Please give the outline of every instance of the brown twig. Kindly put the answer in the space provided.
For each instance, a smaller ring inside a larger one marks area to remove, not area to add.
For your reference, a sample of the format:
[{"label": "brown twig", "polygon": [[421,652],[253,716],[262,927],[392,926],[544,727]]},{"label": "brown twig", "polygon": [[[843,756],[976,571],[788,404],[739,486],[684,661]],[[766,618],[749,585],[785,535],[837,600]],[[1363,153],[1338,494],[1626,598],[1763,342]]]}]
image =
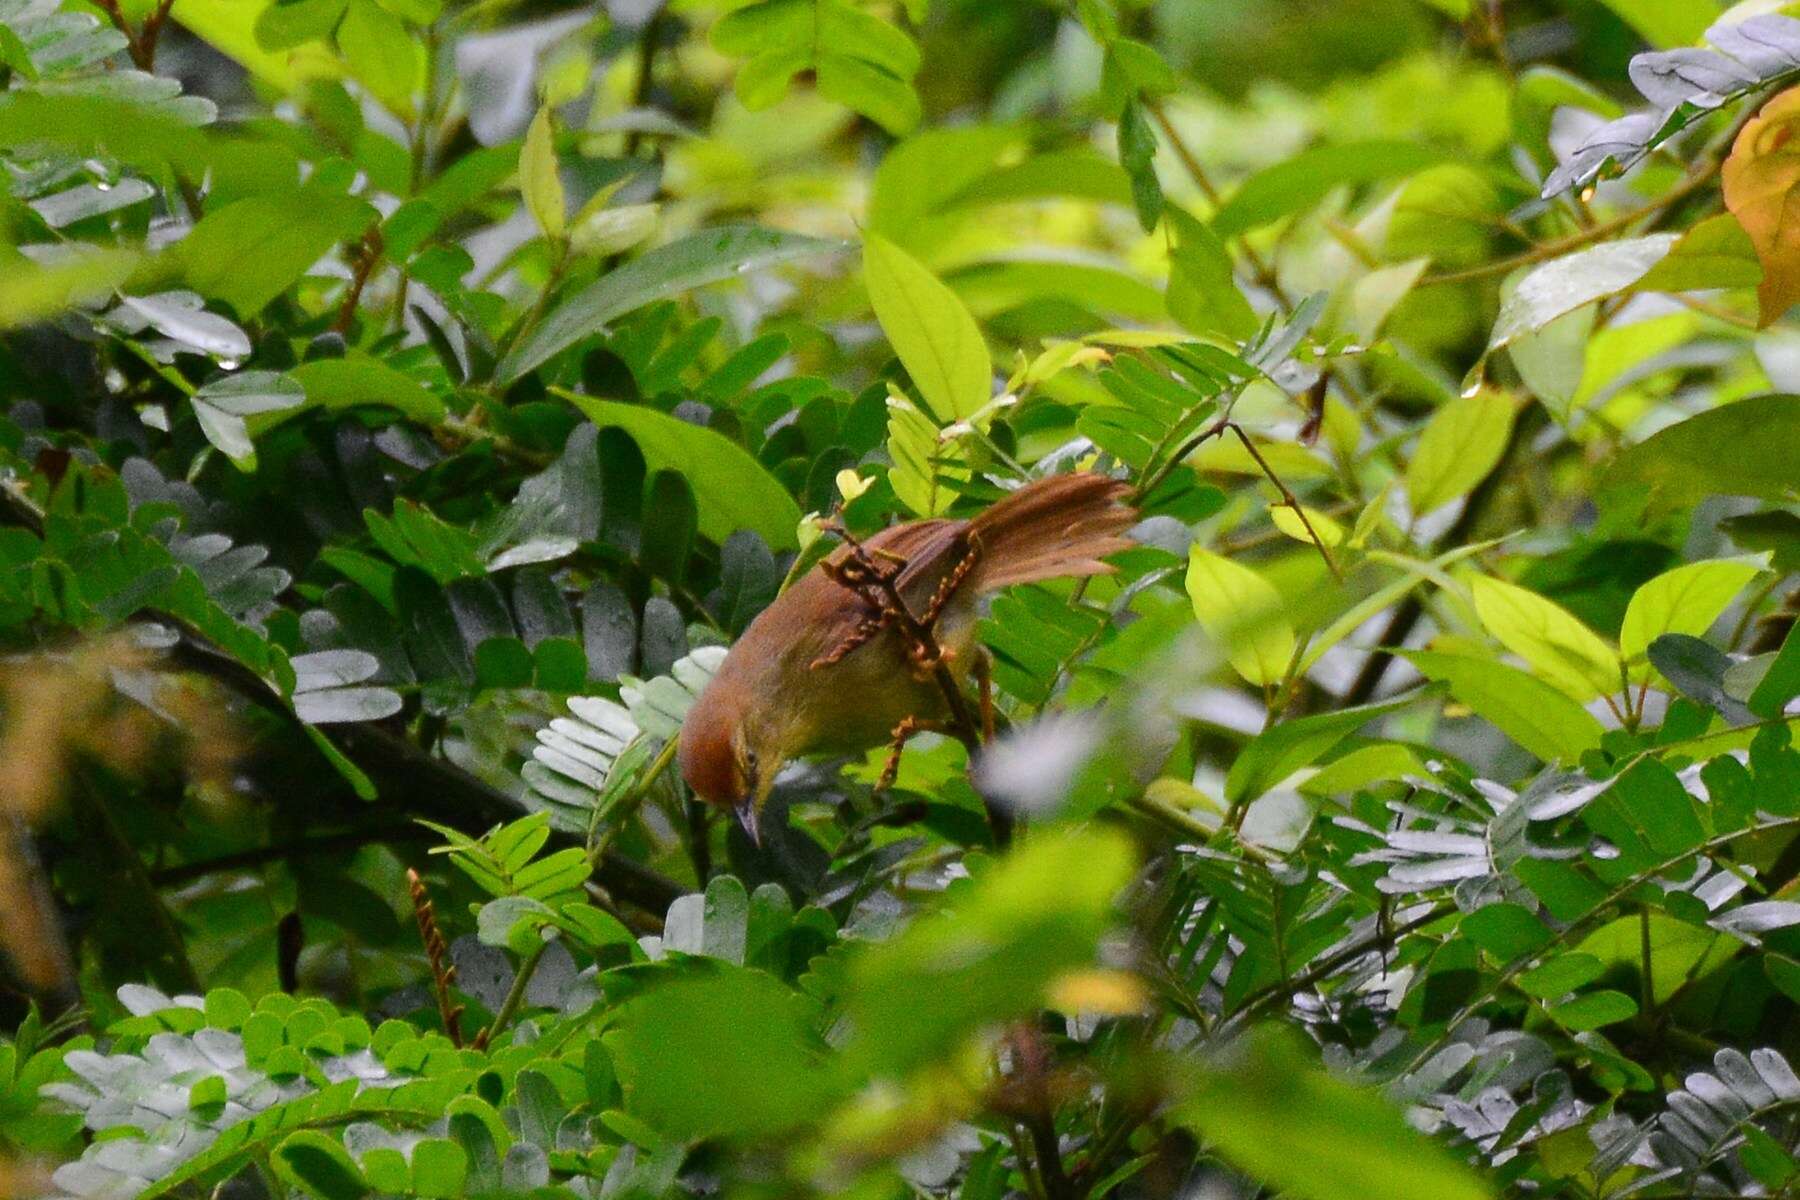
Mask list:
[{"label": "brown twig", "polygon": [[384,246],[379,224],[372,224],[363,234],[352,270],[350,285],[341,302],[331,328],[340,335],[347,333],[354,320],[363,292],[382,256]]},{"label": "brown twig", "polygon": [[173,0],[159,0],[157,7],[146,17],[141,29],[133,30],[118,0],[93,0],[96,5],[126,38],[126,49],[135,66],[146,72],[153,71],[158,41],[173,4]]},{"label": "brown twig", "polygon": [[[1220,195],[1198,158],[1177,131],[1160,101],[1148,101],[1145,106],[1156,121],[1183,168],[1209,202],[1216,208],[1221,202]],[[1263,259],[1247,239],[1240,239],[1243,254],[1257,284],[1267,290],[1283,310],[1291,311],[1294,306],[1280,283],[1275,267]]]},{"label": "brown twig", "polygon": [[422,879],[416,870],[409,868],[406,874],[416,919],[432,974],[434,989],[444,1030],[454,1046],[459,1049],[464,1046],[459,1025],[464,1006],[455,1003],[451,990],[455,980],[456,966],[449,959],[447,943],[436,920],[433,903]]},{"label": "brown twig", "polygon": [[1282,497],[1284,505],[1294,512],[1335,580],[1341,583],[1344,578],[1325,542],[1319,537],[1304,509],[1291,491],[1272,469],[1255,446],[1245,431],[1235,423],[1228,422],[1227,426],[1239,439],[1250,456]]},{"label": "brown twig", "polygon": [[1228,413],[1193,436],[1173,453],[1150,480],[1139,485],[1133,497],[1140,499],[1154,489],[1170,471],[1206,442],[1228,431],[1236,435],[1262,473],[1278,491],[1285,506],[1294,512],[1335,580],[1342,582],[1343,576],[1327,546],[1317,533],[1297,498],[1273,470],[1255,446],[1245,430],[1231,419]]},{"label": "brown twig", "polygon": [[1706,186],[1719,171],[1723,160],[1715,158],[1652,202],[1561,238],[1536,244],[1530,249],[1515,255],[1463,270],[1424,275],[1415,286],[1424,287],[1462,282],[1504,274],[1516,268],[1558,257],[1628,228],[1640,221],[1655,218],[1684,198]]},{"label": "brown twig", "polygon": [[145,19],[138,38],[139,51],[134,54],[134,61],[145,71],[153,70],[158,42],[173,5],[173,0],[159,0],[157,6]]},{"label": "brown twig", "polygon": [[977,682],[983,742],[992,742],[996,732],[996,718],[994,701],[992,660],[985,648],[977,647],[972,666],[972,672]]}]

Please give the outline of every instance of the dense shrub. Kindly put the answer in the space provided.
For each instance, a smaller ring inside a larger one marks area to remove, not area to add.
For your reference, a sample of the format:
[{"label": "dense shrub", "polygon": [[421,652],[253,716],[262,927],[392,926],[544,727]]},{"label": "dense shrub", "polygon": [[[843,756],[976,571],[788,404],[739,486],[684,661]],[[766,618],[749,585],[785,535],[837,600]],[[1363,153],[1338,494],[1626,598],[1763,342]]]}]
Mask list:
[{"label": "dense shrub", "polygon": [[[0,0],[0,950],[0,1191],[78,1196],[678,1196],[1385,1197],[1786,1195],[1795,1185],[1800,926],[1800,638],[1800,438],[1795,201],[1800,22],[1769,4],[1432,0],[1295,3],[680,0],[581,7],[399,0]],[[1078,468],[1119,478],[1141,518],[1112,575],[1009,587],[980,619],[999,732],[967,712],[899,753],[801,761],[779,778],[755,843],[671,769],[681,722],[745,626],[826,553],[902,519],[973,516],[1027,480]]]}]

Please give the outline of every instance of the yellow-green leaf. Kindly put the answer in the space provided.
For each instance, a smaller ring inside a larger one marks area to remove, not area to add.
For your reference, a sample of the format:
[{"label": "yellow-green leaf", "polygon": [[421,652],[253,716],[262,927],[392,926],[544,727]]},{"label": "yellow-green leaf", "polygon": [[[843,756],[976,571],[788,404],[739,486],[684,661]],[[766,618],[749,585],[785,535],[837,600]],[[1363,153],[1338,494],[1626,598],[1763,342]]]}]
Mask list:
[{"label": "yellow-green leaf", "polygon": [[1196,545],[1191,548],[1185,584],[1198,620],[1209,636],[1224,649],[1233,668],[1251,684],[1268,686],[1280,683],[1295,652],[1295,633],[1282,612],[1283,602],[1274,586],[1252,569]]},{"label": "yellow-green leaf", "polygon": [[1622,680],[1615,650],[1562,606],[1527,589],[1486,576],[1477,576],[1470,582],[1476,611],[1484,627],[1505,647],[1524,660],[1539,676],[1580,702],[1620,687]]},{"label": "yellow-green leaf", "polygon": [[863,261],[865,281],[878,321],[918,389],[930,414],[942,425],[970,416],[990,398],[992,370],[988,349],[971,315],[958,297],[919,262],[885,238],[872,234],[866,236]]},{"label": "yellow-green leaf", "polygon": [[562,239],[566,220],[565,200],[559,173],[549,108],[540,109],[529,125],[519,158],[519,186],[526,205],[542,232],[553,241]]},{"label": "yellow-green leaf", "polygon": [[337,42],[353,75],[390,111],[409,121],[414,116],[415,96],[423,77],[423,50],[407,31],[400,19],[372,0],[351,0],[337,31]]},{"label": "yellow-green leaf", "polygon": [[1414,514],[1425,514],[1470,492],[1497,464],[1509,439],[1515,413],[1512,399],[1504,393],[1485,389],[1469,396],[1458,397],[1441,406],[1426,425],[1405,474],[1407,492]]},{"label": "yellow-green leaf", "polygon": [[73,255],[49,265],[39,265],[16,254],[0,242],[0,330],[41,321],[76,304],[98,300],[125,281],[139,261],[138,253],[127,250],[99,250]]},{"label": "yellow-green leaf", "polygon": [[1686,564],[1656,576],[1637,589],[1627,607],[1620,634],[1620,651],[1629,665],[1633,682],[1647,682],[1654,672],[1644,656],[1651,641],[1668,633],[1702,636],[1749,581],[1764,570],[1758,561],[1747,559],[1721,559]]},{"label": "yellow-green leaf", "polygon": [[938,516],[947,511],[957,494],[957,486],[970,478],[961,438],[941,439],[939,429],[923,411],[904,396],[896,394],[889,397],[888,448],[892,463],[887,478],[895,493],[908,508],[921,517]]},{"label": "yellow-green leaf", "polygon": [[296,91],[308,79],[342,75],[343,67],[324,45],[306,45],[275,52],[263,48],[255,38],[255,25],[267,6],[242,0],[176,0],[170,12],[175,21],[239,65],[259,81],[286,93]]},{"label": "yellow-green leaf", "polygon": [[1327,547],[1339,546],[1344,540],[1344,529],[1336,520],[1313,508],[1304,506],[1299,510],[1281,504],[1270,507],[1271,520],[1280,532],[1293,539],[1310,545],[1314,543],[1314,536]]}]

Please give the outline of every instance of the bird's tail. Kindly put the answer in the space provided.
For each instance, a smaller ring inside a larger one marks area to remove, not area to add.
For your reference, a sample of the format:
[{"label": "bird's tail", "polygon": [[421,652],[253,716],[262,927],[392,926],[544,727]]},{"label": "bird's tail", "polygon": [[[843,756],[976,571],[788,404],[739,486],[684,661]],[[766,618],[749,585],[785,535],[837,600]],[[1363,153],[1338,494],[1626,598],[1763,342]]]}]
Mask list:
[{"label": "bird's tail", "polygon": [[1103,557],[1135,545],[1124,533],[1139,519],[1136,510],[1124,501],[1130,485],[1100,474],[1081,472],[1048,476],[1020,488],[972,520],[966,532],[976,544],[972,583],[977,592],[989,592],[1015,584],[1064,577],[1092,576],[1113,570]]}]

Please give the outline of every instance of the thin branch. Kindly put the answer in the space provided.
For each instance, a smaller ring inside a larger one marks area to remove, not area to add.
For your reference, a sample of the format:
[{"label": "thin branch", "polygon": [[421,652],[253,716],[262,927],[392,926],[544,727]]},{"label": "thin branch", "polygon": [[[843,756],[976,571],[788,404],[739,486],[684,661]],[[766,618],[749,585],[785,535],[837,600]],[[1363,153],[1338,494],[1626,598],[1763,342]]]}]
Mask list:
[{"label": "thin branch", "polygon": [[1507,273],[1511,270],[1561,256],[1631,227],[1641,221],[1652,220],[1683,199],[1705,187],[1719,171],[1723,160],[1715,158],[1655,201],[1562,238],[1540,243],[1519,254],[1463,270],[1426,275],[1419,279],[1416,286],[1421,287],[1464,282]]},{"label": "thin branch", "polygon": [[436,836],[428,829],[416,823],[393,823],[276,843],[210,858],[151,871],[150,880],[158,889],[177,887],[213,875],[252,869],[273,862],[337,854],[373,844],[426,840]]},{"label": "thin branch", "polygon": [[1075,1194],[1061,1157],[1060,1145],[1051,1115],[1040,1111],[1025,1117],[1024,1124],[1031,1139],[1046,1200],[1074,1200]]},{"label": "thin branch", "polygon": [[1444,901],[1432,907],[1429,911],[1394,928],[1378,929],[1374,935],[1324,957],[1307,970],[1282,981],[1270,984],[1249,995],[1228,1019],[1228,1023],[1238,1023],[1248,1020],[1274,1002],[1285,1000],[1318,984],[1346,965],[1384,944],[1392,944],[1402,937],[1456,912],[1456,905],[1451,901]]},{"label": "thin branch", "polygon": [[147,72],[153,70],[158,43],[166,22],[170,14],[174,0],[159,0],[156,8],[146,17],[138,39],[138,50],[133,56],[139,67]]},{"label": "thin branch", "polygon": [[511,986],[492,1022],[479,1033],[473,1043],[473,1049],[485,1050],[514,1018],[522,1005],[530,983],[550,943],[543,939],[520,963]]},{"label": "thin branch", "polygon": [[1304,509],[1291,491],[1272,469],[1242,427],[1230,422],[1227,426],[1239,439],[1248,453],[1269,480],[1278,490],[1286,507],[1295,513],[1335,580],[1341,584],[1343,576],[1327,546],[1315,530]]},{"label": "thin branch", "polygon": [[[1402,646],[1424,613],[1424,603],[1415,591],[1409,594],[1393,614],[1377,641],[1377,647],[1363,665],[1343,699],[1344,705],[1353,707],[1372,699],[1394,658],[1394,650]],[[1498,463],[1473,489],[1457,517],[1435,545],[1441,546],[1461,545],[1478,523],[1506,475],[1512,461],[1524,445],[1529,434],[1527,416],[1522,415],[1515,423],[1509,440]]]},{"label": "thin branch", "polygon": [[363,292],[380,261],[383,253],[383,240],[378,223],[370,225],[361,237],[358,253],[352,267],[352,274],[349,286],[341,301],[331,329],[341,335],[347,333],[354,321]]},{"label": "thin branch", "polygon": [[[642,27],[638,46],[637,75],[634,84],[631,107],[638,110],[647,107],[654,80],[655,58],[665,25],[668,5],[664,2],[659,4]],[[630,159],[635,157],[643,139],[643,130],[640,126],[627,132],[623,148],[623,158]]]},{"label": "thin branch", "polygon": [[[1151,100],[1145,104],[1146,110],[1153,116],[1183,168],[1210,203],[1216,207],[1221,203],[1221,197],[1198,158],[1177,131],[1160,101]],[[1273,266],[1266,262],[1246,239],[1240,239],[1242,251],[1256,283],[1266,289],[1283,309],[1291,311],[1294,305],[1282,287]]]},{"label": "thin branch", "polygon": [[1565,925],[1544,944],[1512,961],[1481,994],[1471,999],[1441,1027],[1442,1032],[1427,1042],[1395,1076],[1407,1075],[1421,1068],[1440,1049],[1456,1030],[1530,967],[1561,947],[1587,934],[1597,919],[1610,915],[1613,908],[1647,881],[1700,855],[1708,856],[1741,838],[1793,828],[1800,823],[1800,818],[1785,817],[1718,835],[1654,866],[1628,876],[1581,916]]}]

